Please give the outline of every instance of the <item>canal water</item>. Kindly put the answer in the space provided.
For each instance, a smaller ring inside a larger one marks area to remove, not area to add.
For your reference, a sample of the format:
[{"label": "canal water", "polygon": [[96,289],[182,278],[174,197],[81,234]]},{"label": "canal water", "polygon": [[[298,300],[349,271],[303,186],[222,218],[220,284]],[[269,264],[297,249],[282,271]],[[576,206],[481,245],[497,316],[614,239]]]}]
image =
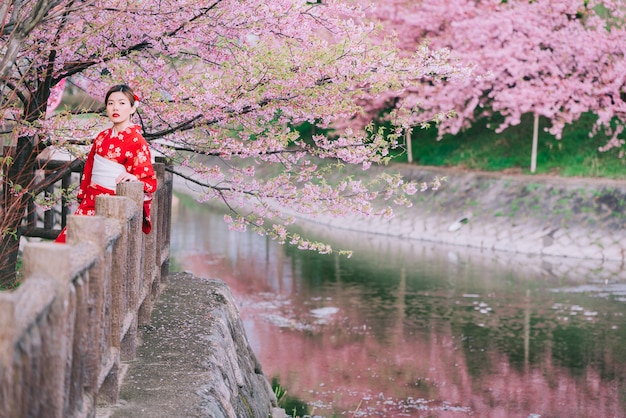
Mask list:
[{"label": "canal water", "polygon": [[626,280],[576,276],[576,267],[570,269],[570,278],[551,274],[550,263],[572,262],[480,252],[459,248],[331,229],[309,223],[303,231],[319,239],[355,251],[353,257],[323,255],[282,246],[254,233],[229,232],[221,214],[194,204],[176,204],[172,228],[173,269],[193,272],[198,276],[225,280],[235,295],[251,346],[261,363],[266,376],[282,385],[278,395],[293,403],[286,407],[289,416],[305,416],[295,400],[307,405],[309,416],[330,417],[626,417]]}]

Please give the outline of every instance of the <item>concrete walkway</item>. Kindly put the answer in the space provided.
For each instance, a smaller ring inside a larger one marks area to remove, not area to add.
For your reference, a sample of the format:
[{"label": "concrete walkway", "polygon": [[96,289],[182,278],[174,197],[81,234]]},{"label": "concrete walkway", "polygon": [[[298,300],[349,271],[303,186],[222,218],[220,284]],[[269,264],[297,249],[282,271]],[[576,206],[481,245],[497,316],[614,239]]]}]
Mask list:
[{"label": "concrete walkway", "polygon": [[[98,408],[97,418],[254,418],[259,417],[286,418],[284,410],[276,407],[276,399],[269,384],[262,374],[261,367],[248,344],[243,326],[238,316],[238,312],[230,291],[224,282],[196,277],[188,273],[174,273],[169,275],[166,285],[153,309],[150,326],[140,327],[140,342],[135,360],[125,363],[126,370],[117,405]],[[233,398],[232,392],[239,393]]]},{"label": "concrete walkway", "polygon": [[173,275],[166,282],[166,286],[155,305],[151,318],[151,325],[147,327],[140,327],[140,342],[135,360],[125,363],[127,371],[123,379],[119,403],[112,407],[99,409],[97,417],[135,418],[200,417],[199,398],[197,391],[209,381],[206,370],[202,363],[209,355],[210,347],[202,341],[201,337],[209,332],[210,299],[193,297],[199,293],[206,294],[205,283],[186,276],[177,277]]}]

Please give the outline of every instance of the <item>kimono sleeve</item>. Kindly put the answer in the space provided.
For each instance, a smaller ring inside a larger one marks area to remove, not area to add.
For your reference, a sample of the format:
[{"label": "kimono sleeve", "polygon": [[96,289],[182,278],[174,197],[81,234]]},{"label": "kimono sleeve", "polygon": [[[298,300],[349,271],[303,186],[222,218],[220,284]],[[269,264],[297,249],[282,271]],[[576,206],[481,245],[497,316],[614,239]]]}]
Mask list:
[{"label": "kimono sleeve", "polygon": [[155,192],[157,188],[157,181],[151,159],[151,154],[146,140],[140,134],[137,143],[136,142],[137,147],[132,160],[132,165],[129,172],[137,177],[137,179],[144,183],[144,192],[149,195]]}]

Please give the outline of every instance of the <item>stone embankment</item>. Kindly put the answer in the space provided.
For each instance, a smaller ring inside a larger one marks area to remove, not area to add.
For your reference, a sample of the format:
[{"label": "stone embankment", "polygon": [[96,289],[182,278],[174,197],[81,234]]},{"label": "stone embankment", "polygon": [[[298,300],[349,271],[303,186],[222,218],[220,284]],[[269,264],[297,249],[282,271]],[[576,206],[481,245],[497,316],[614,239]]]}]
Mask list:
[{"label": "stone embankment", "polygon": [[447,177],[439,190],[420,193],[414,196],[412,208],[394,208],[395,216],[388,220],[345,218],[340,219],[323,216],[307,219],[330,228],[365,232],[454,246],[459,249],[465,248],[477,250],[491,258],[503,256],[507,263],[518,262],[522,266],[529,257],[540,259],[542,263],[533,263],[535,269],[537,264],[550,271],[551,276],[576,276],[581,279],[588,278],[607,280],[620,277],[626,261],[626,181],[598,179],[564,178],[552,176],[524,175],[464,171],[452,168],[430,168],[402,165],[396,165],[405,178],[421,182],[430,182],[436,177]]},{"label": "stone embankment", "polygon": [[405,226],[411,224],[410,237],[491,250],[577,258],[626,261],[626,181],[522,175],[514,176],[490,173],[458,172],[454,170],[422,170],[414,168],[404,168],[406,177],[426,180],[434,174],[448,177],[447,181],[441,189],[421,198],[412,210],[399,212],[398,221]]}]

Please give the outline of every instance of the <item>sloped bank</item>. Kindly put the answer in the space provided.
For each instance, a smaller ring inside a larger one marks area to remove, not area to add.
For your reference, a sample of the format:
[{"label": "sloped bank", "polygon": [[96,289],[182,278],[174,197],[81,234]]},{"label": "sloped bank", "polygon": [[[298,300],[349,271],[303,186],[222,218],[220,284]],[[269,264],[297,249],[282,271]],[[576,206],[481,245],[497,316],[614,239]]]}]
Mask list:
[{"label": "sloped bank", "polygon": [[[397,211],[397,216],[382,227],[384,233],[412,238],[494,250],[555,256],[626,261],[626,181],[504,174],[401,166],[405,178],[425,182],[436,176],[446,176],[447,180],[438,191],[431,191],[417,195],[414,201],[414,207]],[[356,225],[360,230],[369,229],[366,222]]]},{"label": "sloped bank", "polygon": [[438,176],[447,178],[439,190],[420,193],[414,196],[412,208],[396,208],[394,217],[388,220],[379,219],[337,218],[322,216],[315,218],[299,218],[337,230],[357,231],[448,245],[480,251],[483,256],[494,258],[502,254],[522,260],[532,257],[542,260],[545,268],[551,270],[552,275],[575,274],[581,277],[618,277],[623,270],[626,259],[626,181],[522,175],[466,171],[452,168],[440,168],[394,165],[391,171],[400,171],[406,179],[427,182]]}]

